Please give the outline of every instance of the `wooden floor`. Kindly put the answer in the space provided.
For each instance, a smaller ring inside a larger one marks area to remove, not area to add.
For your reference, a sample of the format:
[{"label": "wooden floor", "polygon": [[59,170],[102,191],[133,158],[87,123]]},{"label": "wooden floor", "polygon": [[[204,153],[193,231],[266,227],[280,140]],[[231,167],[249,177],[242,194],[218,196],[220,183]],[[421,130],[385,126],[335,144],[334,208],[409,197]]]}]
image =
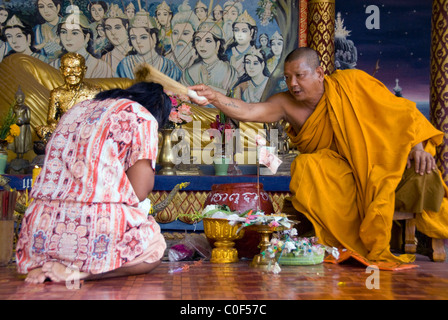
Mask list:
[{"label": "wooden floor", "polygon": [[[448,262],[432,262],[426,257],[417,255],[418,268],[401,271],[379,271],[379,289],[369,289],[366,284],[371,273],[367,273],[364,266],[353,263],[338,265],[325,263],[314,266],[283,266],[279,274],[268,273],[249,266],[249,261],[242,261],[232,264],[213,264],[209,262],[196,263],[192,262],[164,262],[150,274],[95,281],[82,282],[79,289],[74,283],[58,284],[48,282],[38,285],[27,284],[23,280],[25,276],[17,274],[14,263],[0,269],[0,300],[7,300],[177,300],[313,300],[317,299],[334,300],[409,300],[413,299],[424,300],[448,300]],[[184,265],[189,265],[189,270],[178,271]]]}]

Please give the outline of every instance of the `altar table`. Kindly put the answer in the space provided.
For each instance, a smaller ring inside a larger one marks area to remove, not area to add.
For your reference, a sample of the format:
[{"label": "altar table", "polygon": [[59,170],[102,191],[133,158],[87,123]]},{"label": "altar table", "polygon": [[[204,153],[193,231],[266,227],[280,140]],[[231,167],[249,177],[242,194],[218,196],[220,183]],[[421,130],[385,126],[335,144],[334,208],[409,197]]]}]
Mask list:
[{"label": "altar table", "polygon": [[[167,231],[176,230],[180,232],[185,231],[200,231],[204,229],[202,223],[194,224],[187,223],[180,221],[176,218],[179,213],[193,213],[201,210],[204,203],[213,184],[218,184],[248,182],[257,183],[256,166],[240,166],[244,175],[214,176],[212,166],[201,166],[202,175],[195,176],[183,175],[175,175],[171,176],[163,175],[156,175],[153,192],[148,196],[153,203],[157,203],[166,198],[169,193],[178,183],[189,182],[188,186],[177,193],[166,209],[161,212],[162,219],[157,219],[160,225],[162,230]],[[282,208],[284,198],[290,195],[289,191],[290,175],[268,176],[259,176],[259,181],[272,200],[275,212],[280,212]],[[10,179],[10,187],[19,191],[23,191],[31,188],[32,180],[32,175],[4,175]]]}]

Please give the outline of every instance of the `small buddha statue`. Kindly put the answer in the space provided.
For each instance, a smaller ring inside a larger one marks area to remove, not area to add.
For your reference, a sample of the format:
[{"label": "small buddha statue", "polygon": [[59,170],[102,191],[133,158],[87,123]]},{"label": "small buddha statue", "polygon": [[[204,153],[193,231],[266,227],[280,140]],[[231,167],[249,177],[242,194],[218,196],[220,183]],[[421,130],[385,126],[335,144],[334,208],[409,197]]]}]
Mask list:
[{"label": "small buddha statue", "polygon": [[85,64],[85,59],[81,54],[70,52],[62,56],[61,59],[60,70],[64,79],[64,83],[63,85],[52,90],[50,96],[47,120],[47,124],[36,128],[36,133],[40,139],[46,143],[55,129],[59,120],[64,113],[76,104],[85,100],[93,98],[97,93],[101,91],[100,87],[83,81],[87,68]]},{"label": "small buddha statue", "polygon": [[8,148],[17,154],[17,158],[22,159],[25,153],[32,149],[32,140],[30,123],[31,117],[31,111],[29,107],[24,104],[25,96],[19,85],[18,90],[15,95],[15,100],[14,111],[16,118],[16,124],[20,127],[20,132],[19,136],[15,137],[14,142],[9,145]]},{"label": "small buddha statue", "polygon": [[16,123],[20,129],[20,134],[16,137],[12,143],[8,145],[8,149],[13,151],[16,155],[16,158],[11,161],[9,171],[10,174],[25,174],[30,162],[24,158],[24,154],[31,150],[33,146],[32,141],[31,128],[30,124],[31,116],[31,111],[29,107],[24,103],[25,99],[25,95],[19,85],[18,90],[15,95],[15,104],[13,109],[15,114],[16,119]]}]

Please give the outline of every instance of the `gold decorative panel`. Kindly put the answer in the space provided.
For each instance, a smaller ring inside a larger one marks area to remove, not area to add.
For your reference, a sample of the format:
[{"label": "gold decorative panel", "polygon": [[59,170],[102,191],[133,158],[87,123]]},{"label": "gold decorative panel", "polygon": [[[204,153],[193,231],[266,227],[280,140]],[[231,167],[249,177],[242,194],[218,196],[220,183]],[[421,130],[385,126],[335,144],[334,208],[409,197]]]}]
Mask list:
[{"label": "gold decorative panel", "polygon": [[437,148],[437,164],[442,173],[445,182],[448,182],[448,169],[447,165],[448,153],[447,136],[448,120],[447,114],[448,108],[448,2],[444,0],[433,0],[432,19],[431,46],[431,62],[430,66],[431,72],[430,107],[430,119],[434,126],[445,133],[443,144]]},{"label": "gold decorative panel", "polygon": [[307,43],[309,47],[315,50],[319,53],[322,67],[324,68],[326,74],[330,74],[335,70],[334,55],[334,49],[335,13],[335,0],[310,0],[308,3],[308,32]]}]

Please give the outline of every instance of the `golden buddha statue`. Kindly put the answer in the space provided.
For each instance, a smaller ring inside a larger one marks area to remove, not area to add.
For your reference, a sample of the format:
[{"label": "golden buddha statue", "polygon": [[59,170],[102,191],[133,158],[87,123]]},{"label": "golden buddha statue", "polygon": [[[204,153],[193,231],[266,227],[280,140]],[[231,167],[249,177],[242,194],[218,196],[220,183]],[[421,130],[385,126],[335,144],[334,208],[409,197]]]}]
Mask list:
[{"label": "golden buddha statue", "polygon": [[99,86],[84,82],[84,78],[87,68],[85,64],[85,59],[81,54],[70,52],[61,57],[61,63],[60,70],[64,80],[64,84],[63,85],[52,90],[50,96],[47,119],[47,123],[48,124],[36,127],[36,133],[40,139],[46,142],[50,137],[62,115],[74,105],[82,101],[93,98],[101,89]]}]

